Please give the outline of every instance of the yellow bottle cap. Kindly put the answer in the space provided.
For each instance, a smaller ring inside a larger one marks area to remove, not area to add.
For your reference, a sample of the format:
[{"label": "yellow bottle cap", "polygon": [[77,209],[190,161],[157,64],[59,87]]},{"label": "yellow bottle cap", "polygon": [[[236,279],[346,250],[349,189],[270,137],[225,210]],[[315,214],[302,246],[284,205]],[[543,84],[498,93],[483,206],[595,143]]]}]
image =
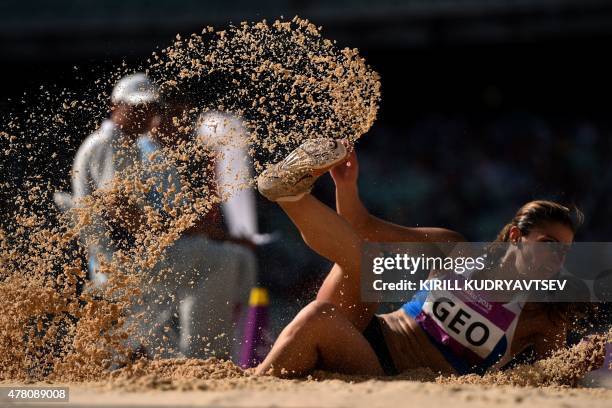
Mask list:
[{"label": "yellow bottle cap", "polygon": [[249,306],[267,306],[269,303],[269,297],[268,292],[266,288],[259,287],[255,287],[251,289],[249,301]]}]

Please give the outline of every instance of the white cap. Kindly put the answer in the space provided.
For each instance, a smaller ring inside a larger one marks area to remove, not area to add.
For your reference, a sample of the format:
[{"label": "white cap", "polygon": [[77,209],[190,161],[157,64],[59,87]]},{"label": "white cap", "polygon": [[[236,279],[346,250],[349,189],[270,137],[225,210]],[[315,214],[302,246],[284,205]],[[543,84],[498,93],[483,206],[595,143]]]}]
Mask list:
[{"label": "white cap", "polygon": [[159,99],[159,93],[157,88],[144,73],[137,73],[123,77],[119,80],[112,91],[111,98],[111,102],[115,104],[122,103],[129,105],[136,105],[157,102]]}]

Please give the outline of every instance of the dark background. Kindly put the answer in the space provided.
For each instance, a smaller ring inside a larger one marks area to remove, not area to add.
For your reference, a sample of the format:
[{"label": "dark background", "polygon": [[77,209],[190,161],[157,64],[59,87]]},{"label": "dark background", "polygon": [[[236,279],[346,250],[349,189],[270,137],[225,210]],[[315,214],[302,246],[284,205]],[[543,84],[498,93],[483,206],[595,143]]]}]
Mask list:
[{"label": "dark background", "polygon": [[[470,241],[491,240],[523,202],[537,198],[550,198],[577,204],[585,213],[587,222],[577,238],[584,241],[609,241],[612,234],[612,167],[608,156],[612,149],[612,123],[610,119],[612,14],[612,1],[493,0],[329,1],[177,1],[95,0],[7,1],[0,3],[0,109],[3,115],[21,110],[17,102],[25,91],[28,104],[42,103],[36,96],[42,84],[84,93],[90,83],[123,62],[139,65],[154,49],[164,47],[178,33],[200,32],[205,25],[219,27],[231,21],[289,18],[297,14],[323,26],[323,36],[337,40],[340,46],[357,47],[382,78],[382,101],[377,123],[358,145],[362,171],[360,185],[364,201],[374,214],[402,224],[445,226],[462,232]],[[282,241],[261,250],[261,281],[271,288],[273,302],[294,309],[310,300],[328,265],[306,248],[286,217],[274,205],[260,200],[261,229],[265,232],[280,230],[283,235]],[[67,187],[72,156],[91,128],[74,129],[73,143],[47,142],[59,156],[51,162],[35,164],[59,189]],[[319,183],[314,193],[331,204],[334,191],[329,180]],[[26,171],[17,164],[10,171]]]}]

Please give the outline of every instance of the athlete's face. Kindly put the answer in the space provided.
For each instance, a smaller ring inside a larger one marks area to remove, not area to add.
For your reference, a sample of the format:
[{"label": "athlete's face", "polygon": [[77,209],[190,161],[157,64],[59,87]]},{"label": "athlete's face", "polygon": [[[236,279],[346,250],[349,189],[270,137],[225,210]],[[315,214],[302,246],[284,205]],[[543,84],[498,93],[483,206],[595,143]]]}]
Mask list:
[{"label": "athlete's face", "polygon": [[547,279],[553,276],[559,272],[565,260],[566,253],[569,249],[575,235],[570,228],[562,223],[550,222],[534,227],[528,234],[522,235],[518,229],[510,232],[511,242],[519,244],[517,259],[517,266],[519,273],[528,275],[530,279]]}]

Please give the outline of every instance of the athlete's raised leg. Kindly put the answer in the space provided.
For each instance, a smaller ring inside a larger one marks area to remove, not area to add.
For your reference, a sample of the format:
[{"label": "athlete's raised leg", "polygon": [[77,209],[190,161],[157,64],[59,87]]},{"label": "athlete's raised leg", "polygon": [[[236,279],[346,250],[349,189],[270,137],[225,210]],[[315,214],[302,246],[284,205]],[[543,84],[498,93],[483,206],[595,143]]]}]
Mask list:
[{"label": "athlete's raised leg", "polygon": [[342,217],[308,193],[317,177],[324,173],[347,158],[348,154],[347,148],[342,142],[330,139],[308,140],[280,162],[274,165],[261,174],[258,179],[258,188],[263,195],[272,200],[277,201],[300,231],[305,242],[320,255],[335,263],[319,292],[317,299],[335,304],[359,330],[363,330],[372,318],[376,305],[362,303],[360,299],[360,268],[362,239],[356,234],[352,226]]},{"label": "athlete's raised leg", "polygon": [[315,368],[328,368],[336,371],[376,375],[382,375],[383,371],[374,352],[362,333],[374,314],[376,305],[363,303],[360,299],[360,284],[361,240],[348,222],[334,211],[309,194],[312,184],[318,176],[346,157],[346,148],[336,140],[313,144],[306,143],[282,161],[266,171],[258,178],[258,188],[268,198],[277,201],[300,231],[305,242],[317,253],[335,263],[320,290],[315,301],[302,310],[283,331],[265,360],[257,369],[258,373],[301,375]]}]

